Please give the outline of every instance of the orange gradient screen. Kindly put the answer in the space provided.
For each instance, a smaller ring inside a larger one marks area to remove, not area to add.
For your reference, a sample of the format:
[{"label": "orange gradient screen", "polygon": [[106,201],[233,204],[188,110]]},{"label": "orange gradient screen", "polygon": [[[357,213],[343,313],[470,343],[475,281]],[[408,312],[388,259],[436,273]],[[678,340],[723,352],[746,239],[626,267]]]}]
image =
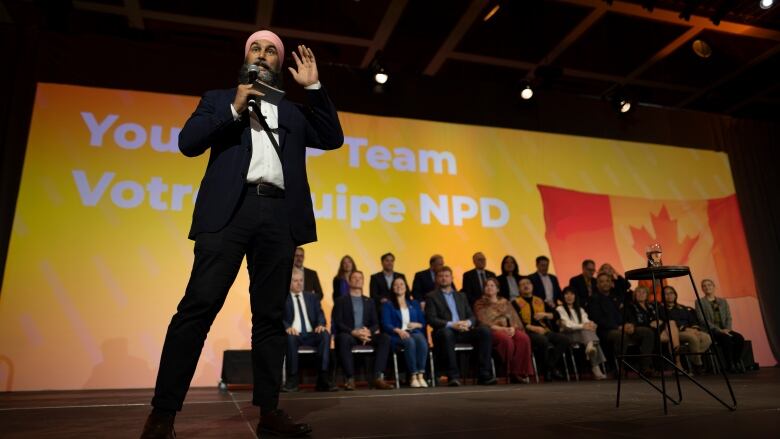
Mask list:
[{"label": "orange gradient screen", "polygon": [[[751,339],[758,362],[773,365],[763,327],[727,156],[716,152],[544,133],[340,113],[346,144],[336,152],[309,151],[308,168],[320,241],[306,246],[306,266],[317,270],[326,295],[323,304],[328,315],[332,304],[330,284],[342,255],[349,254],[366,274],[381,270],[379,255],[390,250],[396,255],[396,270],[411,276],[426,267],[430,254],[440,253],[454,270],[457,285],[475,250],[487,254],[489,269],[500,272],[500,259],[509,253],[517,258],[522,273],[532,273],[536,255],[549,255],[562,284],[578,273],[581,259],[588,258],[626,270],[644,266],[644,246],[657,240],[664,247],[664,263],[689,265],[696,279],[712,278],[731,306],[735,329]],[[199,101],[194,97],[39,83],[0,300],[0,390],[16,390],[153,387],[165,329],[185,289],[192,262],[192,241],[187,240],[192,210],[208,156],[189,159],[177,152],[178,132]],[[224,349],[249,349],[250,320],[246,272],[242,270],[209,334],[192,385],[217,385]],[[693,305],[693,291],[686,279],[673,281],[684,304]]]}]

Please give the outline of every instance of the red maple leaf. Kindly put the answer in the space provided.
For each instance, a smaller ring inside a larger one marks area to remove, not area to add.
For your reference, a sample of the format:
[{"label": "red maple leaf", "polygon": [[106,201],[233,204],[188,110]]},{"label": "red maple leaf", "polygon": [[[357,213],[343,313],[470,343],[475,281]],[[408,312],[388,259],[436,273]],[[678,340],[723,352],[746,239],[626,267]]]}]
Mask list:
[{"label": "red maple leaf", "polygon": [[651,236],[644,226],[641,229],[630,226],[630,230],[633,238],[633,247],[643,258],[646,257],[646,247],[651,244],[656,242],[660,243],[663,251],[662,258],[664,265],[686,265],[691,251],[698,241],[700,235],[692,236],[685,236],[682,241],[678,241],[678,233],[677,220],[671,218],[665,205],[663,205],[658,215],[651,214],[651,221],[656,234],[655,238]]}]

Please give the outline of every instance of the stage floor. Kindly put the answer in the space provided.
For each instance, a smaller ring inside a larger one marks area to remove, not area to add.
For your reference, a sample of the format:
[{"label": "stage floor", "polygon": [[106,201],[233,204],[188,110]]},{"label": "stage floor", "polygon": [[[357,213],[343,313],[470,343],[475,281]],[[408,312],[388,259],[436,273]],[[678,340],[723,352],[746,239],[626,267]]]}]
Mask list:
[{"label": "stage floor", "polygon": [[[575,437],[579,438],[748,437],[764,438],[775,437],[780,429],[780,368],[765,368],[760,371],[731,377],[739,406],[735,412],[729,411],[692,384],[683,383],[684,402],[679,406],[670,406],[668,415],[663,415],[660,395],[634,377],[625,382],[621,408],[615,408],[616,381],[515,385],[481,386],[471,385],[458,388],[408,389],[389,391],[359,390],[354,392],[318,393],[308,391],[282,395],[282,406],[296,418],[314,425],[313,438],[505,438]],[[151,389],[134,390],[0,393],[0,438],[138,438],[149,407]],[[244,390],[219,393],[216,388],[195,388],[190,391],[184,409],[176,418],[177,438],[252,438],[258,419],[257,409],[251,405],[251,392]],[[727,399],[727,392],[721,377],[702,377],[704,383]]]}]

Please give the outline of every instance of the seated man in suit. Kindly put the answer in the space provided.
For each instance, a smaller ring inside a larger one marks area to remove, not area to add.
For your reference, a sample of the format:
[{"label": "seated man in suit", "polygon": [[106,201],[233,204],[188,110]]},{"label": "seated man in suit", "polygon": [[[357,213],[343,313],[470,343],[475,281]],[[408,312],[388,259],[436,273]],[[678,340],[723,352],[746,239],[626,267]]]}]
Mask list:
[{"label": "seated man in suit", "polygon": [[400,278],[406,280],[405,275],[394,271],[395,256],[389,252],[381,256],[382,271],[373,274],[370,279],[370,297],[375,303],[380,320],[382,316],[382,305],[393,297],[392,284],[395,279]]},{"label": "seated man in suit", "polygon": [[495,384],[496,380],[492,373],[491,362],[492,336],[489,328],[478,324],[465,295],[454,290],[452,286],[452,271],[448,266],[444,266],[436,273],[437,289],[427,295],[425,312],[427,322],[433,329],[433,338],[435,346],[439,353],[439,357],[447,359],[448,386],[461,386],[460,375],[454,346],[458,343],[470,343],[474,346],[479,359],[479,383],[485,385]]},{"label": "seated man in suit", "polygon": [[315,270],[304,267],[304,261],[305,255],[303,247],[297,247],[294,256],[294,267],[300,270],[303,270],[304,277],[303,286],[303,291],[309,292],[313,292],[321,302],[323,296],[323,292],[317,272]]},{"label": "seated man in suit", "polygon": [[473,263],[475,268],[464,273],[462,283],[463,287],[462,292],[466,294],[470,306],[473,306],[474,302],[479,299],[482,295],[486,279],[497,276],[492,271],[486,270],[486,256],[481,252],[477,252],[472,257]]},{"label": "seated man in suit", "polygon": [[557,278],[554,274],[549,274],[549,265],[550,261],[547,256],[541,255],[536,258],[536,265],[537,271],[529,276],[533,286],[533,294],[543,300],[549,307],[554,308],[563,304],[563,299],[560,285]]},{"label": "seated man in suit", "polygon": [[[610,273],[599,273],[597,280],[597,288],[592,297],[588,309],[588,313],[591,319],[597,326],[597,334],[604,347],[612,347],[609,354],[614,355],[620,352],[621,344],[621,330],[625,328],[625,339],[623,344],[624,352],[630,344],[639,345],[640,354],[651,354],[655,344],[655,331],[647,327],[636,326],[628,322],[624,322],[624,315],[623,308],[625,304],[625,296],[621,294],[615,294],[613,290],[614,285]],[[650,368],[650,358],[641,358],[640,363],[640,369],[647,376],[651,376],[652,372]]]},{"label": "seated man in suit", "polygon": [[294,392],[298,390],[298,347],[303,346],[317,347],[317,358],[320,366],[316,390],[321,391],[336,390],[330,384],[328,377],[329,354],[331,337],[326,328],[325,316],[319,301],[313,292],[303,292],[304,278],[303,272],[298,269],[293,269],[289,295],[286,300],[283,320],[287,335],[287,352],[286,357],[287,381],[282,390],[286,392]]},{"label": "seated man in suit", "polygon": [[569,282],[569,285],[575,292],[580,301],[580,304],[586,308],[591,296],[596,292],[596,279],[594,278],[595,270],[595,261],[587,259],[582,262],[582,274],[572,277]]},{"label": "seated man in suit", "polygon": [[332,326],[334,330],[336,348],[345,376],[345,390],[355,390],[354,371],[354,360],[351,350],[353,346],[360,344],[373,346],[375,357],[373,376],[373,387],[386,390],[394,387],[383,380],[383,373],[387,365],[390,347],[390,336],[380,333],[378,318],[373,300],[363,295],[364,278],[362,272],[354,271],[350,274],[349,281],[350,290],[349,295],[340,297],[335,301],[332,313]]}]

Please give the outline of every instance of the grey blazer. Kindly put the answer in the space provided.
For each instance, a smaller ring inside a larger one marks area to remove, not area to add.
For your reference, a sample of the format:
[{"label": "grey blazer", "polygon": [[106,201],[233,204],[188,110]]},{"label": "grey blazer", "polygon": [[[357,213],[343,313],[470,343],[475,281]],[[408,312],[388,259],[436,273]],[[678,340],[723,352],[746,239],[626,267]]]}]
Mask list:
[{"label": "grey blazer", "polygon": [[[700,302],[696,301],[696,310],[697,316],[701,323],[704,324],[703,314],[712,328],[714,320],[714,311],[710,302],[703,297]],[[718,304],[721,318],[722,325],[720,329],[732,329],[732,318],[729,306],[726,300],[716,296],[716,300]]]}]

